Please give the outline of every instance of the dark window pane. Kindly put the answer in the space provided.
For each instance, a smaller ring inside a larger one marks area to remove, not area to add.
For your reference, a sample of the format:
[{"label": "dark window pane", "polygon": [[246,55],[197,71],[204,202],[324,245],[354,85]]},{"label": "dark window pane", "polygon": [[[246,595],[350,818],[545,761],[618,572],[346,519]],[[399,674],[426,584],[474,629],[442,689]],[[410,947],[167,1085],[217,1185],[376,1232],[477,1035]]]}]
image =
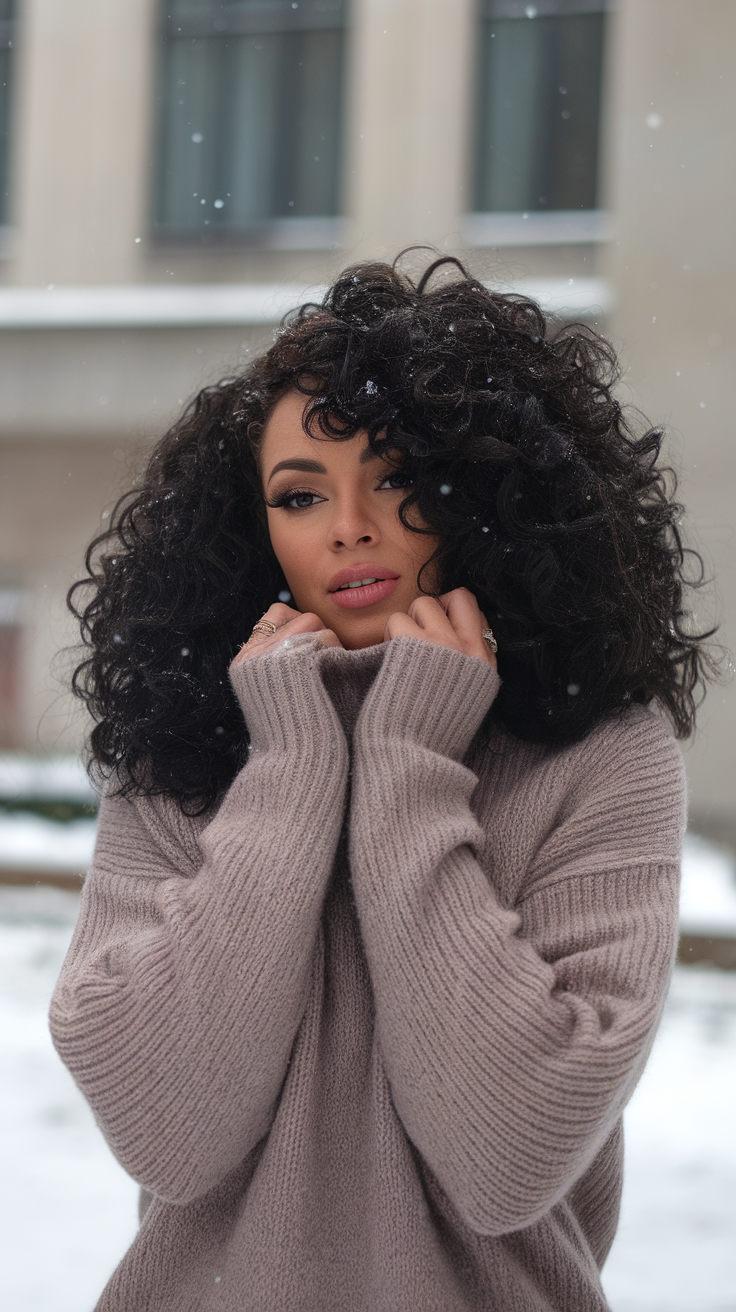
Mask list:
[{"label": "dark window pane", "polygon": [[0,623],[0,750],[17,747],[19,713],[21,633],[19,627]]},{"label": "dark window pane", "polygon": [[162,100],[155,222],[157,230],[183,236],[199,233],[238,234],[275,217],[334,216],[338,207],[339,120],[343,50],[343,6],[340,0],[301,0],[296,11],[288,0],[234,0],[230,3],[215,3],[210,0],[178,0],[167,6],[161,45]]},{"label": "dark window pane", "polygon": [[593,209],[597,206],[600,103],[605,14],[599,5],[597,12],[580,12],[582,5],[543,6],[534,18],[506,16],[515,6],[499,4],[500,17],[487,10],[481,26],[481,39],[474,208],[479,211],[523,211]]},{"label": "dark window pane", "polygon": [[6,223],[8,218],[8,173],[10,142],[11,87],[15,9],[14,0],[0,0],[0,224]]}]

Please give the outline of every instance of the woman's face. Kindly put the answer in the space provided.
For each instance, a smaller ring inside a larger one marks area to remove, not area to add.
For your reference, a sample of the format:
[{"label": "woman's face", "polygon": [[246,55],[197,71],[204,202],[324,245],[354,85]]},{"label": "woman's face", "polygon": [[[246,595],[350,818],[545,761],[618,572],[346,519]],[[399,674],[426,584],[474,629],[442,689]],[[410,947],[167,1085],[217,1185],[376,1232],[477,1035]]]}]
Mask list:
[{"label": "woman's face", "polygon": [[[371,451],[364,431],[345,441],[311,439],[301,427],[307,397],[291,391],[277,403],[265,427],[260,454],[261,471],[271,543],[299,611],[316,613],[346,648],[359,648],[382,642],[387,618],[396,612],[405,612],[421,593],[417,583],[418,572],[437,547],[438,538],[404,529],[397,512],[407,493],[408,479]],[[427,589],[433,582],[431,570],[422,579]]]}]

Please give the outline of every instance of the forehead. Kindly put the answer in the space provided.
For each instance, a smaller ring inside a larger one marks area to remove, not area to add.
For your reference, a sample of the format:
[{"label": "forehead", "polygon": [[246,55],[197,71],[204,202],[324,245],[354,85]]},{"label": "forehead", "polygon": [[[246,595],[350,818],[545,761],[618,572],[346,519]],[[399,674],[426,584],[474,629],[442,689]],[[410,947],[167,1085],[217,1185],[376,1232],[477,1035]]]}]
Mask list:
[{"label": "forehead", "polygon": [[273,474],[275,466],[289,460],[307,461],[321,465],[326,471],[333,467],[356,463],[361,465],[377,458],[369,447],[367,433],[360,432],[350,439],[343,441],[310,437],[304,430],[302,424],[305,409],[311,400],[297,392],[290,392],[277,403],[265,426],[261,445],[260,460],[264,479],[268,481]]}]

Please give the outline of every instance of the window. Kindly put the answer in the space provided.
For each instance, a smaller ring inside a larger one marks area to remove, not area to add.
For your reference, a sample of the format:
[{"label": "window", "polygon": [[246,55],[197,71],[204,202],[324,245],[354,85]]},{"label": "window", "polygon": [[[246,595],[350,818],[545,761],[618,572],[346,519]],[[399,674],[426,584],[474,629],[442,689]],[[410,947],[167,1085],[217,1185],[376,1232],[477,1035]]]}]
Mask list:
[{"label": "window", "polygon": [[8,174],[10,139],[10,114],[11,84],[15,7],[14,0],[0,0],[0,225],[8,223]]},{"label": "window", "polygon": [[593,211],[598,205],[598,149],[606,0],[537,0],[536,4],[518,3],[514,0],[482,0],[475,173],[473,207],[476,212]]},{"label": "window", "polygon": [[345,0],[196,0],[168,0],[162,17],[160,129],[154,228],[159,233],[175,238],[239,236],[276,220],[322,218],[337,214],[339,201],[340,114]]}]

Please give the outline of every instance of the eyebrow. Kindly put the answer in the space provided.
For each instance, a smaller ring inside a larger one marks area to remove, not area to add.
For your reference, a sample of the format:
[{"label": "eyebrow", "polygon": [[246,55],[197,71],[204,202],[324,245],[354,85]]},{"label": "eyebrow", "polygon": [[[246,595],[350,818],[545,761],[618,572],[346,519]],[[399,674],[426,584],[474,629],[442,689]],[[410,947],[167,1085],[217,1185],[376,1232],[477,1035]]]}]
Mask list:
[{"label": "eyebrow", "polygon": [[304,458],[294,458],[278,462],[273,468],[269,476],[268,482],[270,482],[277,473],[286,469],[302,472],[311,473],[319,473],[323,474],[327,472],[325,466],[319,462]]},{"label": "eyebrow", "polygon": [[[324,474],[328,472],[325,466],[320,462],[311,459],[294,457],[277,463],[272,469],[268,479],[269,483],[277,473],[287,469],[300,472]],[[381,457],[369,446],[362,451],[359,463],[364,464]]]}]

